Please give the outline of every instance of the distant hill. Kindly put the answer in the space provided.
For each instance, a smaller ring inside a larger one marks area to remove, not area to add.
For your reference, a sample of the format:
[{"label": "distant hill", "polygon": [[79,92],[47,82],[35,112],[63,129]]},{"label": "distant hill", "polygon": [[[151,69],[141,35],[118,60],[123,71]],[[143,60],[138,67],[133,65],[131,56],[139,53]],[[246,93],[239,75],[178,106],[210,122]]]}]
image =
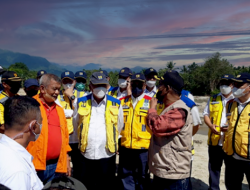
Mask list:
[{"label": "distant hill", "polygon": [[[35,56],[33,56],[26,54],[14,52],[7,50],[0,49],[0,64],[1,66],[6,68],[13,64],[17,62],[21,62],[23,63],[31,70],[37,71],[43,69],[47,71],[48,73],[52,73],[57,75],[60,76],[62,72],[66,70],[70,70],[74,72],[79,71],[84,69],[87,70],[97,70],[101,68],[105,70],[107,70],[107,72],[114,71],[118,71],[121,69],[113,68],[106,68],[101,65],[102,64],[91,63],[81,66],[74,66],[71,64],[62,66],[62,64],[49,62],[46,58]],[[134,72],[139,72],[143,69],[145,69],[145,68],[138,66],[130,69]]]}]

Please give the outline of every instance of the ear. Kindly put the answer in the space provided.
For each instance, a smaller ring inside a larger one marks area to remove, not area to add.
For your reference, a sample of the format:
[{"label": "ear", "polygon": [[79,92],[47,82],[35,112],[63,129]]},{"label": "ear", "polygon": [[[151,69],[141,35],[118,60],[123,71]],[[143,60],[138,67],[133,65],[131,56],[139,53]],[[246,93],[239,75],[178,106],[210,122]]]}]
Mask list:
[{"label": "ear", "polygon": [[45,94],[45,87],[46,86],[42,85],[40,87],[40,92],[43,94]]},{"label": "ear", "polygon": [[36,121],[37,120],[32,120],[29,125],[30,125],[31,130],[34,131],[36,130],[37,126],[35,125]]},{"label": "ear", "polygon": [[8,88],[9,86],[7,83],[3,82],[2,83],[2,84],[4,88]]}]

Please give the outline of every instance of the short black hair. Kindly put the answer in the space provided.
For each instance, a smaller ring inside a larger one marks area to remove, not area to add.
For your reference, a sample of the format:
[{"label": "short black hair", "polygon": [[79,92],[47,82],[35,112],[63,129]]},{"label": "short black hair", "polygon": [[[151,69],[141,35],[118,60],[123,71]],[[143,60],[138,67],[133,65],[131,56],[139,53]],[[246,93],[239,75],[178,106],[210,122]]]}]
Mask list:
[{"label": "short black hair", "polygon": [[18,131],[21,131],[26,124],[32,120],[36,120],[40,119],[40,104],[34,99],[30,97],[24,96],[15,96],[7,99],[4,105],[4,126],[5,130],[14,129]]}]

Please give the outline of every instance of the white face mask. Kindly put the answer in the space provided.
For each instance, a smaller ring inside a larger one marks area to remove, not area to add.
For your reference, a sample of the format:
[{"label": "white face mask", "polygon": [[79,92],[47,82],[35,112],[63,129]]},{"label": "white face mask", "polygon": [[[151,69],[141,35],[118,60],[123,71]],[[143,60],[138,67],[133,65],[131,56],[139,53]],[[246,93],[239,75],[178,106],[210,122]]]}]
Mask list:
[{"label": "white face mask", "polygon": [[155,86],[156,82],[157,81],[148,80],[150,81],[146,81],[146,85],[151,88]]},{"label": "white face mask", "polygon": [[226,85],[221,85],[220,88],[220,92],[224,95],[229,95],[227,94],[231,93],[232,89],[230,86]]},{"label": "white face mask", "polygon": [[66,83],[68,84],[62,84],[62,85],[65,90],[72,87],[74,85],[70,83]]},{"label": "white face mask", "polygon": [[107,90],[105,87],[98,87],[93,89],[93,94],[99,98],[103,98],[106,94]]},{"label": "white face mask", "polygon": [[245,90],[248,86],[247,87],[243,89],[234,87],[232,91],[235,98],[239,98],[247,94],[248,93],[250,92],[248,92],[244,93]]},{"label": "white face mask", "polygon": [[[14,140],[19,137],[23,136],[23,134],[30,130],[32,133],[33,135],[34,133],[35,138],[35,142],[37,140],[40,135],[41,134],[36,134],[32,129],[31,124],[30,122],[28,130],[23,131],[22,133],[18,134],[12,138]],[[40,124],[37,122],[35,122],[39,125],[40,129],[40,133],[42,129],[42,124]]]},{"label": "white face mask", "polygon": [[118,79],[118,84],[120,88],[126,88],[127,86],[127,80],[123,79]]}]

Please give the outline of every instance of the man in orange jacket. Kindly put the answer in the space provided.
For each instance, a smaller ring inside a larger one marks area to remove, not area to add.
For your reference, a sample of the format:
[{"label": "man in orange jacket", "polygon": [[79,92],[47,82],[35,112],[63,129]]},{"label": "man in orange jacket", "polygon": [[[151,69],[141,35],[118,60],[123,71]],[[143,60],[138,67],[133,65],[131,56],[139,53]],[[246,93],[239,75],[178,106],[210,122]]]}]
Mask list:
[{"label": "man in orange jacket", "polygon": [[71,175],[70,160],[67,153],[72,150],[69,145],[69,137],[66,119],[63,109],[55,103],[60,91],[61,83],[60,79],[56,76],[52,74],[44,74],[40,80],[40,93],[32,98],[36,99],[40,103],[40,107],[42,118],[43,118],[41,134],[37,140],[29,143],[27,149],[34,158],[33,163],[37,172],[38,176],[44,184],[51,180],[59,173],[67,173],[67,175]]}]

